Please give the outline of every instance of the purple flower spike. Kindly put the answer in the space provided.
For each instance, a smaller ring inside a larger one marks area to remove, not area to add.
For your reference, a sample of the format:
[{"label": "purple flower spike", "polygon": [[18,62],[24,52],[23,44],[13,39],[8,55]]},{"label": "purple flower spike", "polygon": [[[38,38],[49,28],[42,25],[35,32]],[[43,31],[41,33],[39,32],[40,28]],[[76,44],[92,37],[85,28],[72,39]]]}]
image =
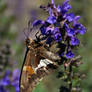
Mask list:
[{"label": "purple flower spike", "polygon": [[[41,20],[37,20],[33,23],[34,27],[36,25],[42,24],[40,28],[39,28],[41,32],[41,35],[44,35],[46,40],[46,44],[50,44],[49,45],[54,41],[55,41],[59,44],[61,45],[62,44],[66,44],[65,46],[66,48],[62,49],[63,45],[62,47],[59,48],[61,48],[63,53],[64,53],[64,55],[60,55],[64,57],[66,56],[66,58],[70,58],[69,59],[74,57],[74,53],[70,50],[74,49],[71,47],[78,46],[80,42],[80,41],[77,37],[78,33],[79,34],[83,35],[86,31],[86,28],[79,22],[80,16],[75,16],[75,14],[71,12],[69,13],[68,14],[69,10],[73,7],[69,4],[69,0],[65,0],[63,4],[61,5],[57,5],[57,6],[56,8],[54,0],[51,0],[51,3],[46,6],[43,6],[43,9],[47,11],[49,15],[47,19],[43,21]],[[67,52],[66,49],[67,48],[69,48]]]},{"label": "purple flower spike", "polygon": [[79,45],[80,41],[75,37],[71,37],[71,39],[70,44],[74,46]]},{"label": "purple flower spike", "polygon": [[72,51],[68,51],[65,56],[66,56],[66,58],[70,59],[74,57],[74,53]]}]

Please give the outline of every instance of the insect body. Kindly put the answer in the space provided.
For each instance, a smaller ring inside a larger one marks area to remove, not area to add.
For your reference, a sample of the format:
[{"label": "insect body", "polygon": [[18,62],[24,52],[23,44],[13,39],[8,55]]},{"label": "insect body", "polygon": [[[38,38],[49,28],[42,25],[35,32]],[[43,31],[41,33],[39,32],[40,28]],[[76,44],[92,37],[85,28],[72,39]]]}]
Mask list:
[{"label": "insect body", "polygon": [[56,64],[56,61],[60,59],[59,56],[53,53],[49,50],[47,45],[42,42],[36,42],[36,41],[29,38],[27,39],[26,40],[26,45],[27,49],[25,57],[23,66],[21,71],[20,82],[20,92],[32,92],[32,91],[36,85],[44,76],[49,74],[51,72],[59,66]]}]

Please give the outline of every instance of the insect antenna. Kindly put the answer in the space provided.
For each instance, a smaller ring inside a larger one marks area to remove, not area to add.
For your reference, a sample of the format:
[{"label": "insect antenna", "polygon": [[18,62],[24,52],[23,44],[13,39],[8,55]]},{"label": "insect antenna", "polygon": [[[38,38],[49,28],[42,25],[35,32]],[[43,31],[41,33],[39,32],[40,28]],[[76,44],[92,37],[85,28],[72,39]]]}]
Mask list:
[{"label": "insect antenna", "polygon": [[28,24],[26,28],[24,28],[23,32],[27,40],[30,36],[31,31],[32,33],[33,27],[31,25],[31,21],[29,19]]}]

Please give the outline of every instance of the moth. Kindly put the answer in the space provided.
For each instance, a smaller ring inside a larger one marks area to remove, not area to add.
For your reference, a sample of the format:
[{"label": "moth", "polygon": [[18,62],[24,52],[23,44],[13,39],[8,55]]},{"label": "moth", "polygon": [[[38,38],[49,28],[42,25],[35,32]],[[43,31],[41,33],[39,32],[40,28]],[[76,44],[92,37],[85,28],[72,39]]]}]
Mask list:
[{"label": "moth", "polygon": [[45,76],[49,74],[56,69],[57,69],[58,65],[56,62],[60,60],[60,57],[56,54],[50,51],[49,46],[43,43],[45,42],[43,41],[32,40],[29,36],[25,41],[26,43],[26,48],[27,48],[24,60],[21,71],[20,82],[19,84],[20,88],[20,92],[32,92],[32,91],[35,87],[38,82],[39,84],[39,80],[40,82]]}]

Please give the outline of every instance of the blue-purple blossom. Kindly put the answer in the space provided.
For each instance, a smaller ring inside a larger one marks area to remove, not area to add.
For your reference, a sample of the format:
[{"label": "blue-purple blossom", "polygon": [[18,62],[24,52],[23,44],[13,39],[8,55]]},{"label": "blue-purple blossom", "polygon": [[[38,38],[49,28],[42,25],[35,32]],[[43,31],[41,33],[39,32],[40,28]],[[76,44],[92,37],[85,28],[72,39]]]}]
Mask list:
[{"label": "blue-purple blossom", "polygon": [[19,69],[15,69],[13,72],[12,76],[12,80],[11,84],[13,85],[16,91],[17,92],[19,92],[19,83],[20,73]]},{"label": "blue-purple blossom", "polygon": [[0,92],[9,92],[9,90],[5,88],[8,86],[13,86],[15,88],[15,92],[20,92],[19,89],[19,81],[20,73],[19,69],[15,69],[13,72],[13,74],[11,71],[7,70],[4,76],[0,81]]},{"label": "blue-purple blossom", "polygon": [[9,74],[10,76],[10,71],[6,71],[4,76],[0,81],[0,92],[9,92],[9,90],[5,88],[6,86],[10,85],[10,79]]},{"label": "blue-purple blossom", "polygon": [[0,81],[0,85],[1,85],[5,86],[10,85],[11,81],[10,83],[10,76],[9,78],[10,72],[11,71],[6,71],[4,76]]},{"label": "blue-purple blossom", "polygon": [[52,1],[52,4],[54,4],[54,0],[50,0]]},{"label": "blue-purple blossom", "polygon": [[74,13],[68,13],[70,14],[66,14],[66,18],[68,22],[72,22],[73,21],[75,17]]},{"label": "blue-purple blossom", "polygon": [[80,18],[80,16],[75,16],[75,17],[73,21],[73,26],[75,26],[78,22],[78,21]]},{"label": "blue-purple blossom", "polygon": [[68,10],[72,8],[71,5],[68,4],[69,0],[64,0],[66,1],[62,4],[61,9],[61,11],[63,15],[67,12],[68,12]]},{"label": "blue-purple blossom", "polygon": [[77,33],[81,33],[79,34],[84,35],[86,31],[86,28],[80,23],[78,21],[80,18],[80,16],[76,16],[73,21],[73,25],[75,29],[77,32]]},{"label": "blue-purple blossom", "polygon": [[55,0],[51,0],[51,4],[52,3],[54,8],[56,8],[54,1]]},{"label": "blue-purple blossom", "polygon": [[52,33],[53,33],[53,37],[55,41],[56,40],[58,42],[62,40],[61,34],[59,29],[57,27],[55,28],[54,29]]},{"label": "blue-purple blossom", "polygon": [[70,37],[74,35],[75,35],[75,30],[74,29],[69,27],[69,25],[65,23],[64,25],[65,29],[66,33],[67,31],[67,36],[71,36]]},{"label": "blue-purple blossom", "polygon": [[[32,24],[35,26],[39,25],[40,23],[41,25],[41,27],[39,28],[41,32],[41,33],[44,37],[45,34],[46,38],[46,44],[50,44],[54,41],[58,42],[62,44],[62,42],[67,45],[65,46],[70,49],[67,49],[67,52],[65,48],[63,52],[64,54],[63,56],[66,56],[66,58],[72,58],[74,57],[74,53],[72,51],[72,46],[76,46],[79,45],[80,41],[77,36],[79,34],[83,35],[84,33],[85,35],[86,29],[79,21],[80,17],[81,16],[74,16],[76,15],[72,12],[73,13],[69,13],[69,10],[73,7],[69,4],[69,0],[65,0],[63,4],[61,5],[59,5],[55,6],[54,0],[51,0],[51,4],[50,4],[41,8],[45,9],[43,8],[45,8],[49,15],[47,19],[45,21],[44,19],[44,23],[42,20],[38,20],[37,22],[37,20]],[[61,53],[58,54],[61,55],[63,53],[59,54]]]},{"label": "blue-purple blossom", "polygon": [[46,33],[47,35],[51,35],[53,33],[54,29],[53,27],[47,27],[46,29]]},{"label": "blue-purple blossom", "polygon": [[79,34],[80,33],[82,35],[84,35],[86,31],[86,28],[81,24],[80,23],[79,30],[77,30]]},{"label": "blue-purple blossom", "polygon": [[70,28],[68,25],[68,24],[65,23],[64,26],[68,36],[72,36],[75,35],[76,32],[75,32],[74,28]]},{"label": "blue-purple blossom", "polygon": [[65,56],[67,56],[65,57],[69,59],[74,57],[74,54],[71,50],[67,52]]},{"label": "blue-purple blossom", "polygon": [[58,42],[62,40],[61,35],[60,33],[56,33],[54,36],[54,38],[56,41],[57,42]]},{"label": "blue-purple blossom", "polygon": [[79,45],[80,41],[75,37],[71,37],[71,39],[70,44],[74,46]]},{"label": "blue-purple blossom", "polygon": [[53,12],[51,8],[49,8],[49,16],[54,16]]},{"label": "blue-purple blossom", "polygon": [[49,16],[47,20],[46,21],[51,24],[57,23],[56,22],[56,17],[52,16]]}]

